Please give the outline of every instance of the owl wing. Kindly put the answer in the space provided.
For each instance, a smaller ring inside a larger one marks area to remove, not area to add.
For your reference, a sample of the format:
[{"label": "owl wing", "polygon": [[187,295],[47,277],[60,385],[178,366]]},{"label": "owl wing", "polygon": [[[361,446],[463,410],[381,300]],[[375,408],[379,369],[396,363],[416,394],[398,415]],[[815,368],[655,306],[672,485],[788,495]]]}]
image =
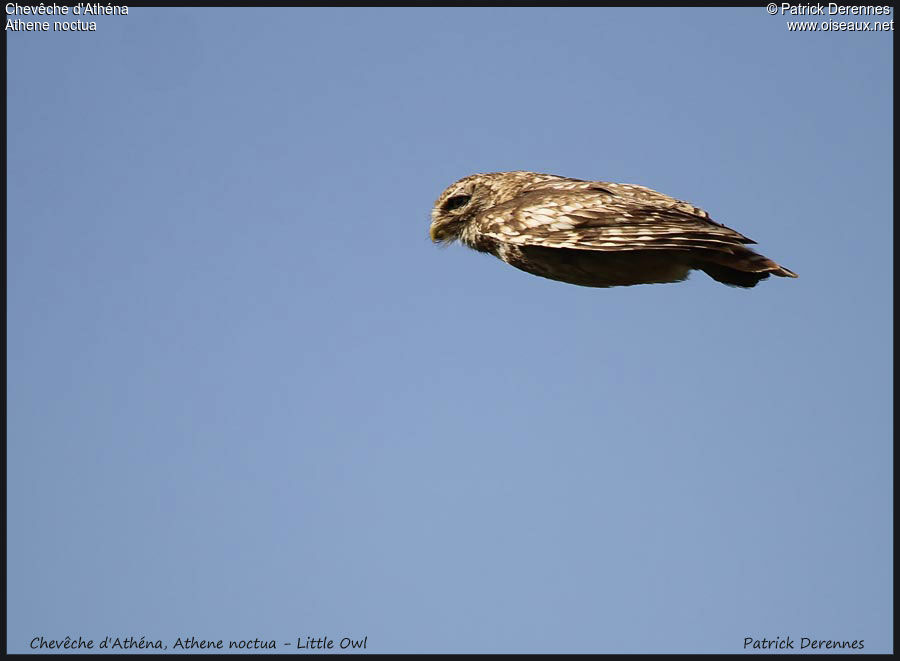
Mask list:
[{"label": "owl wing", "polygon": [[505,243],[601,251],[650,250],[654,249],[679,250],[703,249],[731,253],[755,242],[732,229],[711,220],[706,212],[688,203],[640,186],[607,183],[565,180],[546,182],[533,186],[513,199],[484,211],[478,221],[479,233]]}]

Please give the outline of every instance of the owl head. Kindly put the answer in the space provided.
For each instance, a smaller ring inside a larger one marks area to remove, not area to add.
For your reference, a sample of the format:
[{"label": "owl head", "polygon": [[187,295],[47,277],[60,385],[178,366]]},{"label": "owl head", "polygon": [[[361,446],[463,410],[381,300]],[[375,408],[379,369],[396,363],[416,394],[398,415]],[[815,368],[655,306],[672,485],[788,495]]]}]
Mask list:
[{"label": "owl head", "polygon": [[435,203],[431,213],[430,237],[434,243],[450,243],[457,239],[468,224],[486,210],[515,198],[521,191],[539,181],[560,177],[524,171],[511,171],[470,175],[457,181],[444,190]]}]

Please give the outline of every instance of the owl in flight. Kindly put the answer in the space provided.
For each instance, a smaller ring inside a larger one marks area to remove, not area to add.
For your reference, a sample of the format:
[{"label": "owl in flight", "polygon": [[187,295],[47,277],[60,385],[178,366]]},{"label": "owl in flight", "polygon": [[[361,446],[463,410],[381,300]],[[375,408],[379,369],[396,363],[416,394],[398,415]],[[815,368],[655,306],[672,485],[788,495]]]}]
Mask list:
[{"label": "owl in flight", "polygon": [[745,246],[756,243],[732,229],[711,220],[707,212],[690,204],[641,186],[582,180],[524,171],[470,175],[449,186],[437,200],[432,211],[430,238],[437,243],[449,243],[457,239],[472,249],[491,254],[517,268],[542,277],[583,286],[600,287],[677,282],[686,279],[692,269],[700,269],[714,279],[728,285],[749,288],[771,275],[796,278],[796,274]]}]

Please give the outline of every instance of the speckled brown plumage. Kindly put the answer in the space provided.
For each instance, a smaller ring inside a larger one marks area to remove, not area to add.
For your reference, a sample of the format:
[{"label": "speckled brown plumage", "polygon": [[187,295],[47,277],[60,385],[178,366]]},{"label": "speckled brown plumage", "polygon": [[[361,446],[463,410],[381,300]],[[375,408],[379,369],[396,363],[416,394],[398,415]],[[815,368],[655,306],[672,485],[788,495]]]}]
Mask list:
[{"label": "speckled brown plumage", "polygon": [[684,281],[691,269],[700,269],[718,281],[738,287],[752,287],[771,274],[784,277],[798,277],[794,273],[745,246],[756,242],[731,229],[712,220],[707,212],[690,204],[641,186],[581,180],[523,171],[471,175],[454,183],[441,194],[432,210],[431,237],[434,242],[451,242],[457,239],[474,250],[491,254],[513,266],[536,275],[573,284],[600,287]]}]

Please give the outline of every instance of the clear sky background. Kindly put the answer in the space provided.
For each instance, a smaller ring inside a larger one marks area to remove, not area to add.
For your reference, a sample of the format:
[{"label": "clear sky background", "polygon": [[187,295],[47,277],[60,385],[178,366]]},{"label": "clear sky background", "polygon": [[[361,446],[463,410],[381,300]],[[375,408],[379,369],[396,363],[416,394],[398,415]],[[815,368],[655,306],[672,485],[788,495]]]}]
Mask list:
[{"label": "clear sky background", "polygon": [[[8,64],[8,566],[8,650],[28,651],[31,638],[130,636],[172,644],[177,637],[295,641],[310,636],[367,638],[368,651],[742,651],[745,636],[864,640],[865,651],[892,651],[892,489],[893,33],[793,33],[763,9],[133,9],[128,15],[98,19],[97,33],[7,34]],[[726,287],[697,272],[685,283],[608,289],[581,288],[535,277],[461,247],[439,250],[427,239],[430,206],[445,187],[467,174],[517,169],[644,185],[695,203],[760,243],[760,251],[800,274],[797,280],[772,278],[750,291]]]}]

